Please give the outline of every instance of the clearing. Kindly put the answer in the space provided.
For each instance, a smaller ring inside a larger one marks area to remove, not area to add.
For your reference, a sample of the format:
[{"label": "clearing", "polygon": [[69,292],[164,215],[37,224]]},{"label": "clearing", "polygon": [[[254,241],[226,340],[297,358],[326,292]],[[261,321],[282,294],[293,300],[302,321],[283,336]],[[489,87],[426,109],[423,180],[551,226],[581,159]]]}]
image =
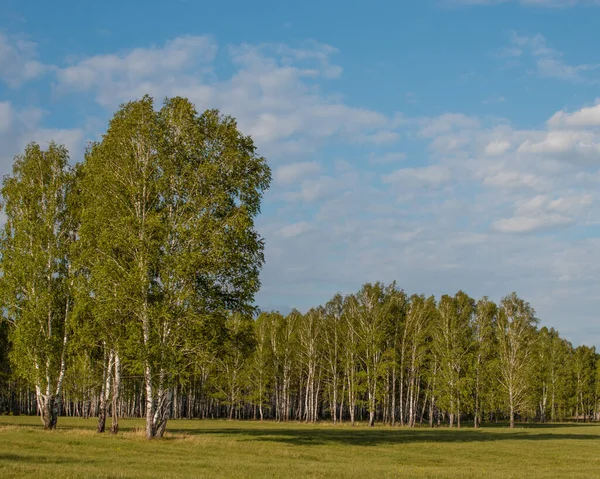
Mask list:
[{"label": "clearing", "polygon": [[253,422],[218,420],[173,420],[169,422],[166,436],[163,440],[148,441],[143,438],[143,420],[121,420],[121,432],[116,436],[95,434],[96,419],[59,418],[59,431],[47,432],[42,429],[39,418],[0,416],[0,477],[45,477],[165,478],[210,477],[330,477],[357,478],[378,477],[528,477],[600,477],[600,424],[561,424],[522,426],[513,430],[502,427],[484,427],[478,430],[471,429],[374,427],[322,424],[310,425],[293,423]]}]

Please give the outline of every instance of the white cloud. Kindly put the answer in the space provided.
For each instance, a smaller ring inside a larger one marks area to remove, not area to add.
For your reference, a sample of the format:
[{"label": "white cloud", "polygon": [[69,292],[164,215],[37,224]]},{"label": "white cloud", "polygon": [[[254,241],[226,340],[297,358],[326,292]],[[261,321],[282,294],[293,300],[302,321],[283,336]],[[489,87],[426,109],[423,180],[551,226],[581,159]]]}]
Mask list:
[{"label": "white cloud", "polygon": [[[175,79],[178,72],[211,63],[217,53],[217,46],[211,36],[182,36],[169,41],[162,47],[138,48],[113,54],[96,55],[79,61],[73,65],[57,70],[58,90],[65,94],[74,90],[83,91],[96,90],[98,102],[104,106],[112,107],[122,101],[135,99],[148,92],[146,88],[150,87],[151,92],[160,84],[165,85],[189,81],[189,78]],[[148,84],[148,79],[152,79],[152,85]]]},{"label": "white cloud", "polygon": [[297,191],[289,191],[283,194],[283,198],[289,202],[301,202],[312,203],[334,197],[339,197],[352,189],[354,185],[360,184],[358,173],[354,170],[350,170],[336,176],[321,176],[316,179],[310,179],[303,181]]},{"label": "white cloud", "polygon": [[506,140],[492,140],[485,148],[485,154],[488,156],[498,156],[504,154],[511,146],[510,142]]},{"label": "white cloud", "polygon": [[232,46],[223,50],[235,71],[231,77],[222,79],[215,72],[214,57],[218,48],[213,38],[208,36],[188,36],[174,39],[161,46],[142,48],[85,58],[57,72],[57,90],[65,94],[75,90],[93,92],[98,103],[107,108],[114,108],[120,103],[138,98],[147,92],[156,98],[178,95],[188,97],[199,109],[216,108],[235,117],[244,131],[252,136],[261,147],[261,151],[272,158],[287,153],[293,155],[314,150],[323,140],[336,135],[344,136],[353,141],[383,144],[397,141],[398,135],[393,129],[395,120],[372,110],[346,105],[336,97],[323,94],[315,83],[320,79],[333,79],[341,75],[342,69],[330,60],[337,50],[329,45],[309,41],[300,48],[294,48],[281,44],[269,44]]},{"label": "white cloud", "polygon": [[516,171],[505,170],[494,173],[485,176],[482,182],[486,185],[508,189],[516,189],[526,187],[526,188],[541,189],[544,185],[543,179],[535,175]]},{"label": "white cloud", "polygon": [[34,79],[40,76],[53,67],[40,63],[37,59],[37,45],[21,37],[8,36],[0,32],[0,79],[11,87],[16,88],[26,81]]},{"label": "white cloud", "polygon": [[0,134],[4,131],[8,130],[12,123],[13,117],[13,112],[11,103],[7,101],[3,102],[0,102]]},{"label": "white cloud", "polygon": [[281,228],[279,232],[283,238],[291,238],[299,236],[313,229],[313,226],[308,222],[300,222],[286,225]]},{"label": "white cloud", "polygon": [[49,142],[53,140],[60,144],[64,144],[69,151],[73,162],[81,160],[83,152],[85,133],[82,129],[60,129],[46,128],[41,124],[44,114],[42,110],[33,107],[22,109],[17,108],[10,102],[0,102],[0,176],[10,172],[14,156],[22,153],[29,142],[38,142],[42,148],[46,148]]},{"label": "white cloud", "polygon": [[434,137],[442,134],[461,129],[473,129],[481,127],[478,119],[470,117],[466,115],[457,113],[447,113],[434,118],[425,119],[421,121],[422,125],[420,132],[421,135],[425,137]]},{"label": "white cloud", "polygon": [[590,81],[589,72],[596,70],[600,68],[600,64],[589,64],[571,65],[563,60],[563,53],[550,47],[547,42],[544,36],[540,34],[530,36],[520,35],[515,32],[511,32],[510,41],[510,46],[504,49],[500,52],[501,56],[514,57],[522,58],[526,56],[530,57],[534,64],[536,72],[539,76],[577,82]]},{"label": "white cloud", "polygon": [[556,154],[576,153],[579,156],[594,156],[600,153],[600,139],[596,133],[589,131],[551,131],[544,134],[543,138],[539,140],[533,139],[528,139],[519,146],[517,152],[547,154],[551,155]]},{"label": "white cloud", "polygon": [[585,107],[573,113],[568,113],[562,110],[554,114],[547,122],[550,128],[583,128],[600,126],[600,102],[592,107]]},{"label": "white cloud", "polygon": [[426,184],[430,186],[439,186],[451,180],[452,176],[450,170],[446,167],[442,165],[431,165],[426,167],[416,168],[409,167],[396,170],[390,174],[383,175],[382,180],[385,183],[409,183],[413,184],[417,183]]},{"label": "white cloud", "polygon": [[506,219],[502,219],[497,221],[493,224],[493,228],[499,232],[510,233],[522,233],[531,232],[537,230],[544,229],[571,223],[573,219],[557,214],[548,214],[550,215],[532,217],[524,216],[519,216]]},{"label": "white cloud", "polygon": [[297,182],[307,176],[311,176],[320,172],[321,168],[319,164],[315,162],[300,162],[282,166],[276,169],[274,173],[274,178],[276,182],[282,185],[289,185]]}]

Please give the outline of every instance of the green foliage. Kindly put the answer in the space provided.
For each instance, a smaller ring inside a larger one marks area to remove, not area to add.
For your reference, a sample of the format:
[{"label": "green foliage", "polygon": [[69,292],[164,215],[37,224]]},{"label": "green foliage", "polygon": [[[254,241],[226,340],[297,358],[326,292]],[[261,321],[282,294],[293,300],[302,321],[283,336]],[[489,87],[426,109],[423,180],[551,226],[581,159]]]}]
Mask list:
[{"label": "green foliage", "polygon": [[[168,397],[159,397],[157,407],[169,408],[168,390],[178,383],[182,365],[197,352],[197,342],[215,346],[226,336],[230,350],[241,346],[223,332],[233,330],[222,320],[232,311],[251,315],[253,297],[259,286],[258,274],[264,260],[264,244],[254,227],[254,217],[259,213],[262,194],[269,184],[271,174],[263,158],[256,155],[253,141],[240,133],[234,120],[211,110],[199,116],[190,101],[180,98],[167,99],[158,113],[150,96],[127,104],[115,114],[103,139],[88,151],[82,170],[83,211],[81,228],[82,260],[89,272],[88,284],[100,337],[113,348],[122,349],[144,370],[149,409],[154,407],[153,390]],[[224,357],[231,359],[231,350]]]},{"label": "green foliage", "polygon": [[59,401],[64,377],[72,304],[72,276],[70,255],[74,238],[75,222],[67,206],[74,176],[68,166],[68,154],[65,148],[52,143],[46,152],[33,142],[27,146],[24,155],[15,158],[12,175],[5,177],[2,186],[3,208],[6,219],[0,242],[2,280],[0,290],[5,317],[12,326],[10,331],[12,347],[11,356],[15,372],[37,388],[40,403],[44,406],[44,421],[47,428],[54,428],[56,420],[55,402]]}]

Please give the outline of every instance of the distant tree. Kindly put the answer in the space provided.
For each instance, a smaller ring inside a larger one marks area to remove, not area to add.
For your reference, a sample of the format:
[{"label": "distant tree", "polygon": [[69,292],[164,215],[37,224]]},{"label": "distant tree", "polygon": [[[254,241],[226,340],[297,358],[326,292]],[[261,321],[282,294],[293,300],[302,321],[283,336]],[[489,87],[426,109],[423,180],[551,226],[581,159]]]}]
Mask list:
[{"label": "distant tree", "polygon": [[[403,358],[403,364],[406,371],[407,385],[406,402],[407,406],[407,422],[410,427],[414,427],[416,423],[419,397],[419,392],[421,385],[421,377],[431,345],[430,338],[433,322],[437,318],[436,305],[434,297],[425,298],[421,295],[412,295],[409,300],[408,309],[405,320],[406,343],[405,354]],[[433,395],[434,391],[432,377],[430,377],[429,395]]]},{"label": "distant tree", "polygon": [[479,427],[483,420],[483,406],[485,403],[485,393],[490,391],[494,386],[494,376],[495,357],[497,352],[495,340],[497,308],[495,304],[486,297],[477,302],[475,316],[473,326],[474,343],[473,360],[473,399],[474,407],[473,415],[475,428]]},{"label": "distant tree", "polygon": [[388,402],[389,412],[388,420],[391,425],[395,425],[397,418],[398,402],[397,398],[400,397],[400,409],[402,409],[402,394],[398,395],[398,383],[402,384],[403,372],[403,366],[402,351],[406,352],[405,342],[407,337],[403,334],[406,332],[407,314],[409,307],[409,300],[406,293],[402,290],[394,290],[388,299],[390,306],[389,317],[386,323],[385,344],[386,353],[388,357],[386,361],[388,366],[387,370],[388,380],[387,392],[389,396]]},{"label": "distant tree", "polygon": [[249,382],[250,389],[249,398],[250,403],[258,407],[261,422],[264,418],[265,413],[264,409],[269,403],[270,388],[272,387],[274,374],[272,364],[272,353],[269,334],[269,329],[271,325],[270,317],[270,313],[261,313],[254,323],[255,348],[248,363],[248,371],[247,375]]},{"label": "distant tree", "polygon": [[349,418],[353,427],[356,421],[356,414],[359,397],[362,387],[360,373],[359,357],[360,345],[360,337],[357,333],[354,323],[356,316],[355,312],[357,307],[356,300],[353,295],[349,295],[344,298],[342,307],[343,309],[343,319],[344,324],[342,340],[344,345],[343,366],[343,371],[345,383],[347,390]]},{"label": "distant tree", "polygon": [[598,361],[595,347],[580,346],[575,348],[572,360],[572,369],[574,378],[576,399],[575,404],[575,416],[578,421],[583,417],[583,421],[587,421],[593,414],[595,403],[594,399],[596,375],[595,374],[597,361]]},{"label": "distant tree", "polygon": [[395,289],[395,284],[390,285],[387,289],[382,283],[370,284],[366,283],[361,289],[348,303],[349,311],[353,333],[358,339],[357,353],[363,367],[367,392],[367,406],[369,413],[369,425],[374,426],[377,400],[379,393],[380,380],[384,372],[384,360],[383,349],[385,338],[386,324],[389,318],[390,306],[388,299],[391,291]]},{"label": "distant tree", "polygon": [[343,370],[344,344],[342,340],[345,334],[345,324],[343,316],[343,298],[341,294],[337,294],[326,304],[323,319],[324,367],[326,372],[325,375],[327,383],[331,417],[335,425],[338,420],[342,421],[342,416],[345,388],[342,374]]},{"label": "distant tree", "polygon": [[229,314],[226,321],[227,335],[216,362],[216,374],[215,378],[216,397],[224,401],[228,409],[228,418],[233,419],[235,410],[245,398],[243,392],[245,386],[249,383],[246,374],[253,374],[245,368],[255,347],[255,339],[252,319],[239,313]]},{"label": "distant tree", "polygon": [[474,300],[460,290],[454,297],[443,295],[438,305],[438,323],[433,329],[433,342],[432,346],[438,359],[440,367],[440,373],[439,391],[440,401],[448,410],[450,428],[454,425],[455,419],[459,428],[463,410],[464,402],[468,396],[468,385],[467,374],[473,345],[473,317],[475,310]]},{"label": "distant tree", "polygon": [[535,362],[534,367],[535,379],[535,393],[541,422],[547,422],[547,412],[550,411],[550,417],[553,422],[556,418],[557,403],[563,395],[569,375],[567,371],[568,355],[571,348],[559,335],[557,331],[552,328],[543,327],[539,330],[535,346]]},{"label": "distant tree", "polygon": [[515,421],[515,414],[525,407],[529,391],[532,386],[532,363],[534,356],[535,329],[538,321],[535,317],[535,312],[529,304],[518,297],[515,292],[503,298],[500,302],[497,321],[498,352],[499,362],[500,384],[503,390],[509,413],[510,427],[514,429]]},{"label": "distant tree", "polygon": [[322,339],[325,313],[322,307],[318,309],[312,309],[299,320],[298,331],[299,344],[301,353],[300,357],[303,364],[303,368],[306,372],[306,385],[304,395],[304,420],[307,422],[316,422],[318,414],[319,395],[321,388],[321,384],[323,357],[323,343]]}]

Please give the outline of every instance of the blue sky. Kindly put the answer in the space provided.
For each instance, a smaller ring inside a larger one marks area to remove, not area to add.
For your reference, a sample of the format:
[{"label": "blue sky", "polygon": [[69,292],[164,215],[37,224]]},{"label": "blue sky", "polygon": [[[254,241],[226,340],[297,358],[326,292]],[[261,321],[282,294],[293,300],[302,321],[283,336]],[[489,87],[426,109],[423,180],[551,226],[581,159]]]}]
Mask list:
[{"label": "blue sky", "polygon": [[257,299],[262,308],[305,309],[324,302],[336,292],[355,292],[364,281],[396,281],[410,293],[452,294],[461,288],[476,298],[486,295],[495,300],[514,290],[531,303],[543,324],[556,327],[572,342],[600,345],[600,294],[599,186],[600,180],[600,1],[570,0],[315,1],[239,2],[152,1],[54,2],[4,0],[0,5],[0,174],[9,172],[12,159],[30,140],[64,142],[77,162],[87,141],[98,138],[118,104],[149,93],[158,99],[174,95],[188,96],[201,109],[216,108],[235,117],[272,165],[274,179],[258,223],[267,245],[262,287]]}]

